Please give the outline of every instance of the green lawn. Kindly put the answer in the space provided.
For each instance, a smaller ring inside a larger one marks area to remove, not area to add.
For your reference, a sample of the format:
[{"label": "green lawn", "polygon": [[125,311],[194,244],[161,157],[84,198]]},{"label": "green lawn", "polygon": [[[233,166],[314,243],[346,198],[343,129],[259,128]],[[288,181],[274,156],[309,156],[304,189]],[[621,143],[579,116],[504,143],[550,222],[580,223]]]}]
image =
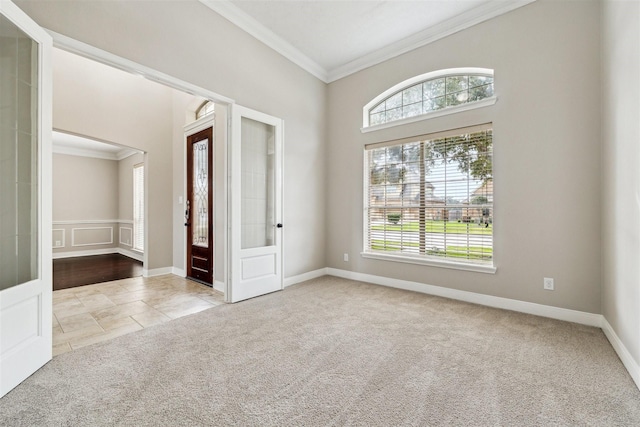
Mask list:
[{"label": "green lawn", "polygon": [[[427,254],[430,255],[469,259],[481,259],[488,260],[492,258],[492,248],[488,247],[476,247],[472,246],[468,247],[462,246],[447,246],[446,252],[439,250],[427,249]],[[396,252],[401,250],[400,243],[399,241],[391,240],[383,240],[375,239],[371,241],[371,249],[375,250],[390,251]],[[404,242],[403,247],[413,247],[417,248],[420,245],[416,242]]]},{"label": "green lawn", "polygon": [[[455,234],[459,234],[492,235],[492,224],[489,224],[487,228],[484,224],[480,225],[476,223],[465,223],[450,221],[449,222],[441,221],[427,220],[425,232]],[[419,232],[419,222],[415,221],[416,222],[407,222],[400,224],[388,224],[372,225],[370,229],[378,231],[411,232]]]}]

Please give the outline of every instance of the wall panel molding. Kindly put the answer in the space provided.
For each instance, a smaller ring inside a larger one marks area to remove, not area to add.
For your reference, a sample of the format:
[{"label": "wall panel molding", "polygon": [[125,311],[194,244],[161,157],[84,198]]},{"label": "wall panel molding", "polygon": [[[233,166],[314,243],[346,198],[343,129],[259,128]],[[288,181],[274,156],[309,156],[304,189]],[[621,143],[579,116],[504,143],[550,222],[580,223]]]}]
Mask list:
[{"label": "wall panel molding", "polygon": [[[72,247],[90,246],[99,245],[108,245],[113,244],[113,227],[79,227],[75,228],[72,228]],[[98,233],[94,233],[94,236],[86,232],[91,230],[93,231],[98,230],[109,230],[109,239],[95,239],[91,242],[91,237],[105,237],[107,235],[102,235],[102,236]],[[76,242],[82,234],[88,235],[89,240],[82,243],[78,243]]]},{"label": "wall panel molding", "polygon": [[[66,244],[65,237],[66,239],[66,230],[64,229],[52,229],[52,248],[55,249],[64,248]],[[59,240],[61,244],[56,244]]]}]

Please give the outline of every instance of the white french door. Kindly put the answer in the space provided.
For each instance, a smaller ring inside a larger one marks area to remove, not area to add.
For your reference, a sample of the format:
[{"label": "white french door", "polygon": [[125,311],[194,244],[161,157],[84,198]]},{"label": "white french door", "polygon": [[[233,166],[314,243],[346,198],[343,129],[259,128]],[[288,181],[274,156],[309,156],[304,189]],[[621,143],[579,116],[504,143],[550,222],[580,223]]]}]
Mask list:
[{"label": "white french door", "polygon": [[49,35],[9,0],[1,0],[0,5],[0,124],[0,398],[51,359],[52,355],[52,276],[51,175],[52,77],[51,65],[52,41]]},{"label": "white french door", "polygon": [[227,301],[236,302],[282,289],[283,284],[282,275],[282,152],[283,124],[282,120],[238,105],[232,105],[232,135],[229,153],[230,176],[229,187],[230,207],[229,211],[230,231],[230,274],[227,290]]}]

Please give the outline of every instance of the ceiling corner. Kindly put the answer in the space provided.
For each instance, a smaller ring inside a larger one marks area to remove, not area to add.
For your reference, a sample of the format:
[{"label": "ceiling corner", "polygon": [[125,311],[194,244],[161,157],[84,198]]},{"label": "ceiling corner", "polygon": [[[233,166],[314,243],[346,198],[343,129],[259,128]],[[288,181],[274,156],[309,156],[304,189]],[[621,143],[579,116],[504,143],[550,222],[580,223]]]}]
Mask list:
[{"label": "ceiling corner", "polygon": [[220,15],[261,42],[282,55],[286,58],[325,83],[328,83],[328,71],[299,50],[264,26],[259,22],[236,6],[228,0],[198,0],[204,5]]}]

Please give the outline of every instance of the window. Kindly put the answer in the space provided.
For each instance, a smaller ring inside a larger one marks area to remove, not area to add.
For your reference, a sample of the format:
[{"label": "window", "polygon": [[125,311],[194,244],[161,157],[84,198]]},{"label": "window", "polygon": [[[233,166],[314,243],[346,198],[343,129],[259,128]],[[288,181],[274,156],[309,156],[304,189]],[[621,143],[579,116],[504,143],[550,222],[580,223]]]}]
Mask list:
[{"label": "window", "polygon": [[487,124],[398,141],[369,145],[365,147],[365,237],[363,256],[456,267],[473,266],[466,269],[493,272],[493,216],[492,128]]},{"label": "window", "polygon": [[214,112],[215,106],[215,104],[211,101],[204,101],[196,111],[196,120],[197,120],[209,114]]},{"label": "window", "polygon": [[133,216],[134,220],[133,227],[133,250],[144,251],[144,164],[136,164],[133,169]]},{"label": "window", "polygon": [[[492,104],[495,100],[494,89],[493,70],[477,68],[461,68],[455,69],[442,70],[421,75],[405,81],[389,89],[366,105],[363,112],[363,124],[364,128],[400,121],[414,121],[428,117],[433,117],[435,113],[450,113]],[[477,102],[487,100],[481,104]]]}]

